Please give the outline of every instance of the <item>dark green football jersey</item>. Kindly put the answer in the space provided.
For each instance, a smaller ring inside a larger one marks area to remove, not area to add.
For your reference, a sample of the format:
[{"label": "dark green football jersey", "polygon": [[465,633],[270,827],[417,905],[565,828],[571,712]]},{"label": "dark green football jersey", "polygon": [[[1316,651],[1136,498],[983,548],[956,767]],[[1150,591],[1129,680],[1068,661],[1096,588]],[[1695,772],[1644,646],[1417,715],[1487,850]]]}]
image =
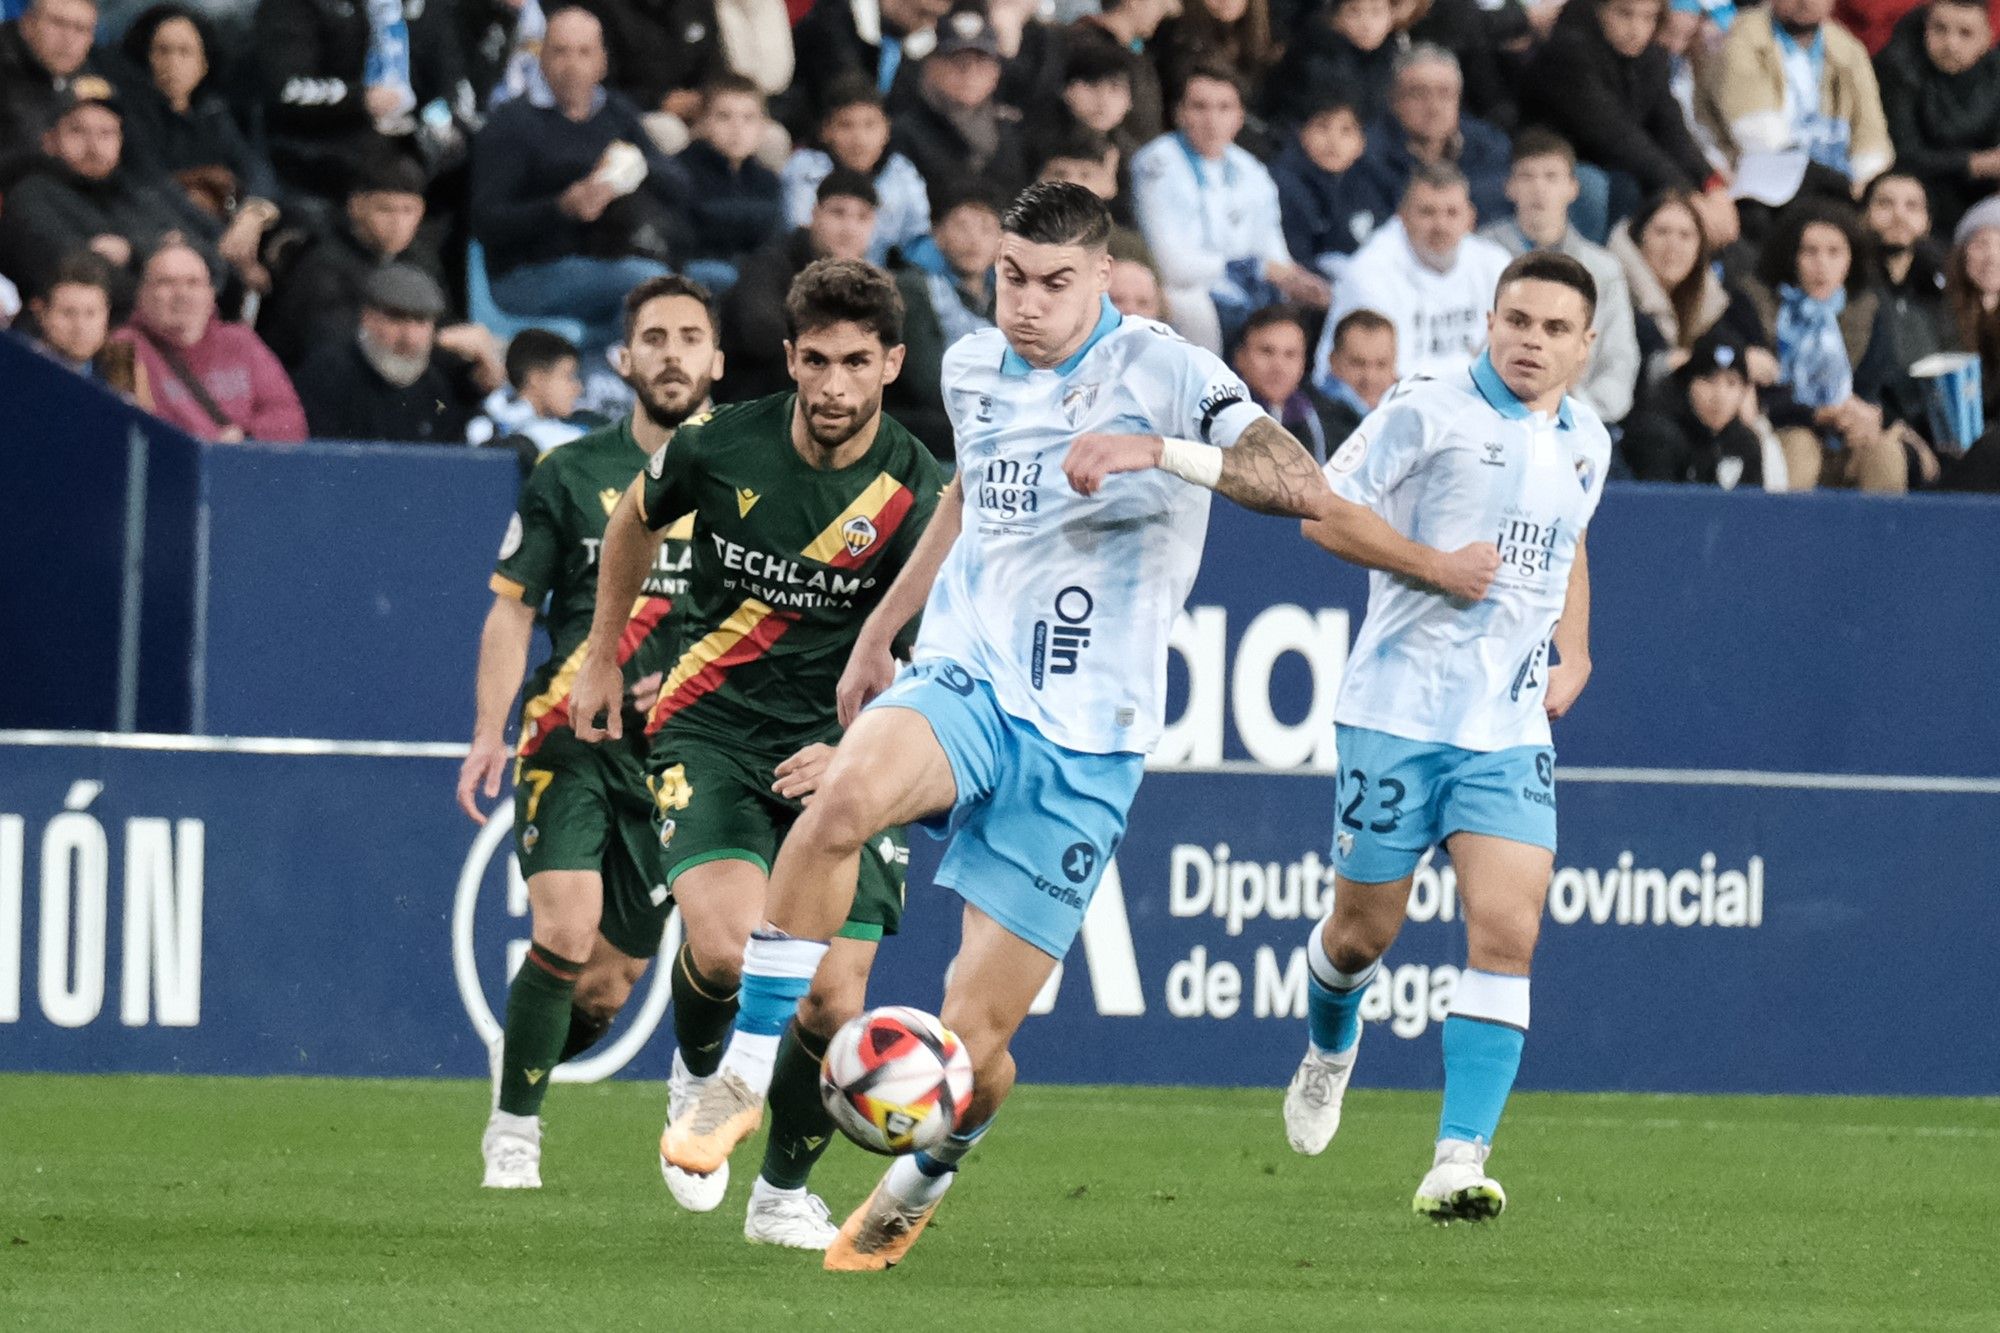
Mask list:
[{"label": "dark green football jersey", "polygon": [[[595,605],[600,548],[609,514],[648,460],[632,435],[629,419],[579,437],[543,455],[524,484],[516,513],[510,521],[490,587],[538,608],[548,598],[545,622],[551,640],[552,654],[530,676],[521,718],[520,753],[532,754],[550,732],[569,726],[568,694],[584,656]],[[664,542],[618,647],[627,685],[665,667],[673,657],[691,558],[685,531],[677,531]]]},{"label": "dark green football jersey", "polygon": [[680,657],[667,675],[647,728],[654,735],[666,726],[745,748],[777,761],[804,745],[838,735],[835,690],[861,626],[906,562],[934,511],[946,477],[921,442],[885,414],[871,448],[858,462],[838,470],[819,470],[800,457],[790,438],[795,395],[788,393],[724,407],[687,425],[648,465],[643,493],[645,520],[655,529],[693,514],[692,561]]}]

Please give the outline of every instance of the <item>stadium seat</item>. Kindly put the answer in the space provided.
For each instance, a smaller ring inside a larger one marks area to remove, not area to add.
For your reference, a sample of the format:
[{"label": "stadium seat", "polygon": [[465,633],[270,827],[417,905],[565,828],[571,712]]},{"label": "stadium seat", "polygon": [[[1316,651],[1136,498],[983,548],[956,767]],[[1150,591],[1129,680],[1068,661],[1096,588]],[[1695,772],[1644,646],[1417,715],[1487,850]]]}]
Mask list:
[{"label": "stadium seat", "polygon": [[524,328],[541,328],[581,345],[586,330],[580,320],[557,316],[524,316],[505,311],[494,299],[488,281],[482,246],[475,240],[468,243],[466,262],[466,292],[469,319],[487,328],[503,346]]}]

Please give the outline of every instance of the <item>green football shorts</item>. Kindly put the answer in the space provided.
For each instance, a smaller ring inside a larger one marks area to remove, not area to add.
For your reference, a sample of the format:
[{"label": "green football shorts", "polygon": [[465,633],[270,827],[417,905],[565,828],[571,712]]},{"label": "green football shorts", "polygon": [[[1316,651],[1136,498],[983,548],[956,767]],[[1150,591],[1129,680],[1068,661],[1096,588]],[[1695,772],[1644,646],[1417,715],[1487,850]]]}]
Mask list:
[{"label": "green football shorts", "polygon": [[593,745],[578,740],[568,728],[547,733],[534,753],[517,759],[514,826],[517,857],[524,878],[546,871],[588,871],[600,873],[604,890],[600,932],[613,945],[632,957],[649,958],[657,954],[672,903],[643,762],[644,737]]},{"label": "green football shorts", "polygon": [[[654,737],[648,781],[654,801],[653,815],[668,886],[689,869],[718,860],[741,860],[755,865],[768,876],[779,847],[803,808],[798,801],[779,797],[771,790],[777,761],[722,745],[706,737],[679,732],[670,725]],[[862,852],[856,896],[847,921],[838,933],[841,938],[877,940],[897,932],[904,906],[908,852],[902,829],[894,829],[877,836]]]}]

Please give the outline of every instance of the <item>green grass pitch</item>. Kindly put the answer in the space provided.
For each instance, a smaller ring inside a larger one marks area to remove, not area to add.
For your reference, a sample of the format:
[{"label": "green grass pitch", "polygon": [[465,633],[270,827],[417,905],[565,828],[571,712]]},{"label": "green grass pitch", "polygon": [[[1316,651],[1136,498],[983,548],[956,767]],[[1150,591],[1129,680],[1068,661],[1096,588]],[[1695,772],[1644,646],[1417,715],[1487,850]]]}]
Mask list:
[{"label": "green grass pitch", "polygon": [[[908,1262],[888,1275],[824,1275],[814,1257],[744,1244],[739,1226],[755,1155],[745,1152],[724,1208],[701,1218],[677,1212],[656,1174],[661,1086],[627,1083],[553,1089],[540,1193],[488,1193],[477,1188],[485,1089],[470,1083],[0,1075],[0,1327],[40,1330],[354,1328],[794,1330],[1529,1329],[2000,1329],[2000,1102],[1519,1095],[1510,1107],[1493,1170],[1510,1190],[1510,1212],[1487,1226],[1431,1227],[1408,1212],[1435,1123],[1434,1095],[1357,1091],[1333,1149],[1310,1161],[1285,1148],[1275,1091],[1027,1087],[1019,1091]],[[838,1143],[815,1181],[839,1217],[861,1197],[882,1163]]]}]

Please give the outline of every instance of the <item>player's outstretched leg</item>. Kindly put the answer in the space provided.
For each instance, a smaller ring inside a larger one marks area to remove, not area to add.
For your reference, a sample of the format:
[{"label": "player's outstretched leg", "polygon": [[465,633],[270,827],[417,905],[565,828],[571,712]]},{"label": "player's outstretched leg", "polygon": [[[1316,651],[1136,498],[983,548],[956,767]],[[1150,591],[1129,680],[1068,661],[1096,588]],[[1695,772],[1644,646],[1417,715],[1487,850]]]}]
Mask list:
[{"label": "player's outstretched leg", "polygon": [[831,945],[811,989],[780,1043],[769,1094],[770,1130],[761,1171],[753,1187],[743,1228],[747,1241],[823,1252],[837,1233],[824,1202],[808,1191],[809,1175],[830,1144],[836,1130],[820,1095],[820,1070],[828,1044],[841,1025],[858,1014],[864,1006],[867,982],[878,947],[873,940],[838,938]]},{"label": "player's outstretched leg", "polygon": [[1008,1045],[1058,960],[1015,935],[969,902],[964,911],[962,938],[940,1019],[964,1044],[974,1068],[974,1093],[962,1124],[936,1149],[896,1159],[867,1200],[846,1219],[838,1237],[827,1249],[824,1267],[829,1271],[880,1271],[898,1264],[925,1229],[955,1179],[962,1161],[985,1133],[1015,1082],[1015,1065]]},{"label": "player's outstretched leg", "polygon": [[1554,854],[1544,848],[1491,836],[1460,833],[1451,842],[1468,928],[1468,968],[1461,974],[1443,1031],[1445,1091],[1432,1167],[1420,1183],[1413,1200],[1414,1211],[1438,1221],[1480,1221],[1496,1216],[1506,1207],[1506,1192],[1485,1171],[1491,1146],[1518,1068],[1530,1017],[1530,966]]},{"label": "player's outstretched leg", "polygon": [[762,1122],[762,1102],[771,1085],[780,1040],[854,903],[862,846],[883,830],[950,808],[957,793],[949,762],[923,716],[902,708],[876,707],[863,713],[844,737],[813,800],[788,834],[773,866],[767,897],[768,923],[752,933],[745,951],[739,1011],[723,1065],[697,1098],[691,1112],[671,1126],[662,1144],[665,1157],[686,1171],[713,1172]]},{"label": "player's outstretched leg", "polygon": [[1340,877],[1336,882],[1335,912],[1313,928],[1308,945],[1308,1047],[1283,1099],[1287,1140],[1296,1152],[1314,1156],[1325,1150],[1339,1127],[1342,1103],[1355,1066],[1362,1029],[1360,1011],[1363,999],[1378,971],[1379,959],[1396,937],[1408,897],[1408,878],[1381,884],[1358,884]]}]

